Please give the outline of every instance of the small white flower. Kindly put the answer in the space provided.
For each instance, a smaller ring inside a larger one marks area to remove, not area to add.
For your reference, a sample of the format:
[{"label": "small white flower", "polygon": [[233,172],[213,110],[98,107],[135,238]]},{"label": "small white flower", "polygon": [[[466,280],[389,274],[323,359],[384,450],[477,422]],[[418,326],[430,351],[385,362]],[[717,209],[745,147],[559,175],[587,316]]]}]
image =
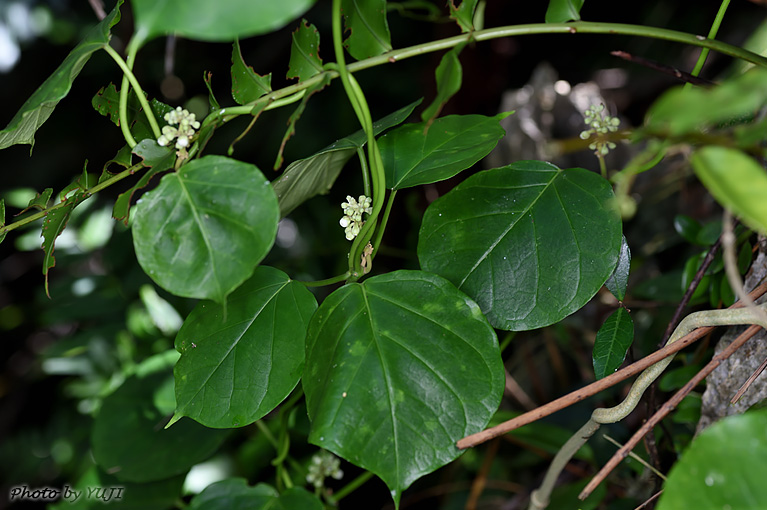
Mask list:
[{"label": "small white flower", "polygon": [[362,217],[364,213],[372,214],[372,199],[361,194],[356,201],[352,196],[348,195],[345,200],[341,205],[344,215],[338,223],[345,229],[346,240],[353,240],[359,233],[361,228],[364,223]]},{"label": "small white flower", "polygon": [[323,450],[312,457],[308,470],[308,474],[306,480],[317,488],[324,487],[324,480],[329,476],[339,481],[343,476],[343,472],[340,468],[340,459],[329,452]]},{"label": "small white flower", "polygon": [[196,119],[195,114],[188,112],[188,110],[177,107],[176,109],[169,112],[164,115],[164,120],[170,124],[178,125],[178,128],[167,125],[162,128],[162,134],[157,141],[159,145],[164,146],[176,139],[175,147],[180,150],[184,149],[190,145],[191,139],[195,134],[195,130],[200,128],[200,124]]}]

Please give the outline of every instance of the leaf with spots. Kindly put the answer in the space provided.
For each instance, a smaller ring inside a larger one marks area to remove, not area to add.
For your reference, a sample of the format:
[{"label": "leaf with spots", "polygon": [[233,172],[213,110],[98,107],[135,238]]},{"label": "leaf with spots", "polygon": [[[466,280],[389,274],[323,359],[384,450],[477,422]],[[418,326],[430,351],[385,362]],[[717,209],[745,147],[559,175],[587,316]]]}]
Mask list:
[{"label": "leaf with spots", "polygon": [[470,177],[430,205],[425,213],[419,235],[418,255],[422,268],[445,277],[479,303],[489,320],[496,328],[516,331],[536,329],[559,321],[580,308],[592,298],[613,272],[618,262],[621,244],[621,220],[612,205],[613,192],[610,183],[595,173],[582,169],[562,170],[551,164],[538,161],[520,161],[508,166],[480,172]]},{"label": "leaf with spots", "polygon": [[452,461],[462,453],[454,444],[464,436],[482,430],[498,408],[504,387],[504,372],[495,333],[474,302],[441,277],[420,271],[396,271],[342,287],[327,297],[310,321],[306,345],[306,360],[303,383],[311,425],[310,441],[379,476],[389,487],[397,504],[404,489],[417,479]]},{"label": "leaf with spots", "polygon": [[479,115],[454,115],[441,118],[433,122],[424,135],[426,123],[407,124],[390,131],[379,139],[379,147],[386,174],[386,188],[399,189],[445,180],[470,167],[492,151],[505,132],[499,121],[514,112],[509,112],[490,117]]},{"label": "leaf with spots", "polygon": [[344,46],[355,59],[360,60],[379,55],[392,50],[390,33],[386,16],[387,8],[385,0],[342,0],[342,11],[344,15],[345,27],[349,34],[344,42]]},{"label": "leaf with spots", "polygon": [[232,94],[233,98],[238,104],[243,105],[253,101],[272,91],[271,84],[271,73],[264,76],[259,75],[254,71],[252,67],[246,65],[242,56],[239,41],[234,41],[233,46],[231,74],[232,84]]},{"label": "leaf with spots", "polygon": [[320,36],[318,31],[313,24],[309,23],[303,19],[299,27],[292,33],[292,42],[287,79],[298,78],[299,82],[303,81],[323,71],[322,65],[322,61],[319,56],[319,50]]},{"label": "leaf with spots", "polygon": [[276,197],[269,183],[256,166],[221,156],[212,155],[191,161],[177,172],[165,174],[157,188],[144,194],[135,207],[132,229],[134,246],[139,263],[145,272],[160,286],[169,292],[183,297],[211,299],[223,305],[227,295],[251,276],[255,267],[268,253],[276,236],[279,211]]},{"label": "leaf with spots", "polygon": [[249,425],[273,410],[297,385],[303,368],[306,331],[309,320],[317,307],[315,297],[301,284],[293,281],[285,274],[272,267],[257,267],[253,276],[228,297],[226,319],[222,306],[208,301],[201,301],[186,319],[175,340],[175,345],[181,356],[174,369],[175,381],[176,409],[173,421],[186,415],[208,427],[227,428]]}]

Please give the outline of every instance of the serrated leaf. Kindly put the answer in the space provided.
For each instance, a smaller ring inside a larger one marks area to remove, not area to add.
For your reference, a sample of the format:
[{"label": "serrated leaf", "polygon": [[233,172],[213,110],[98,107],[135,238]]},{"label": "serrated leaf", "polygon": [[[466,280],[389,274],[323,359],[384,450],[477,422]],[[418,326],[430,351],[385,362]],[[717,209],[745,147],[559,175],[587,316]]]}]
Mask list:
[{"label": "serrated leaf", "polygon": [[[279,178],[272,183],[279,202],[281,217],[286,216],[305,201],[318,194],[326,194],[330,190],[345,164],[355,153],[357,149],[363,147],[367,142],[367,138],[363,130],[359,130],[353,134],[337,141],[311,156],[291,163]],[[422,100],[420,99],[373,123],[373,130],[375,136],[386,130],[403,122],[407,119],[415,108]]]},{"label": "serrated leaf", "polygon": [[293,32],[288,74],[285,76],[289,79],[294,78],[298,78],[299,82],[303,81],[319,73],[323,72],[322,61],[319,55],[320,36],[318,31],[315,26],[303,19],[298,29]]},{"label": "serrated leaf", "polygon": [[605,283],[605,287],[621,302],[625,297],[629,274],[631,258],[630,250],[624,235],[622,237],[621,248],[618,263],[614,271]]},{"label": "serrated leaf", "polygon": [[418,254],[422,268],[445,277],[477,301],[492,324],[499,329],[531,330],[557,322],[580,308],[593,297],[614,270],[618,260],[621,242],[621,222],[611,203],[613,195],[610,184],[600,176],[582,169],[562,170],[553,165],[537,161],[521,161],[511,165],[477,173],[431,204],[425,213],[419,235]]},{"label": "serrated leaf", "polygon": [[123,220],[125,225],[128,226],[132,198],[137,191],[146,187],[153,177],[157,174],[173,168],[176,158],[174,149],[159,146],[155,140],[143,140],[134,147],[133,152],[144,160],[144,165],[150,168],[141,177],[137,183],[129,189],[118,196],[113,207],[112,216],[118,220]]},{"label": "serrated leaf", "polygon": [[111,35],[110,30],[120,19],[120,8],[124,0],[118,0],[114,8],[101,22],[88,32],[86,36],[67,56],[64,61],[45,81],[22,106],[9,123],[6,128],[0,131],[0,150],[16,144],[29,144],[34,146],[34,135],[41,125],[49,118],[59,101],[66,97],[75,79],[94,52],[105,47],[109,42]]},{"label": "serrated leaf", "polygon": [[250,277],[255,267],[270,250],[276,235],[279,210],[275,195],[262,173],[253,165],[221,156],[206,156],[192,161],[176,172],[165,175],[157,188],[144,194],[137,204],[132,226],[134,246],[139,263],[147,274],[161,287],[178,296],[213,300],[222,304],[229,293]]},{"label": "serrated leaf", "polygon": [[162,428],[168,418],[153,405],[153,395],[157,388],[163,385],[171,376],[162,371],[140,378],[135,376],[128,379],[113,393],[105,398],[93,425],[91,439],[92,454],[98,464],[107,472],[113,474],[122,481],[141,482],[160,480],[183,473],[212,454],[226,437],[228,432],[206,428],[188,419],[179,422],[169,429]]},{"label": "serrated leaf", "polygon": [[487,117],[480,115],[454,115],[437,119],[424,135],[425,123],[409,124],[402,126],[387,133],[379,139],[379,147],[386,174],[386,187],[392,189],[400,189],[445,180],[470,167],[491,152],[505,133],[499,121],[512,113],[502,113],[493,117]]},{"label": "serrated leaf", "polygon": [[345,29],[351,33],[344,41],[344,46],[355,59],[360,60],[378,55],[392,50],[390,33],[386,16],[387,12],[386,0],[342,0],[341,8],[344,15]]},{"label": "serrated leaf", "polygon": [[605,321],[597,333],[592,356],[595,375],[597,380],[611,374],[617,370],[625,359],[627,352],[633,341],[634,335],[633,321],[629,313],[623,308],[617,308]]},{"label": "serrated leaf", "polygon": [[229,478],[210,485],[193,498],[189,506],[189,510],[323,510],[322,502],[314,495],[299,487],[288,489],[281,494],[271,486],[262,483],[250,488],[244,478]]},{"label": "serrated leaf", "polygon": [[41,192],[36,194],[29,202],[27,206],[22,212],[28,211],[29,209],[34,208],[42,211],[47,208],[48,204],[53,193],[53,188],[46,188]]},{"label": "serrated leaf", "polygon": [[677,136],[701,131],[712,125],[729,122],[734,119],[751,116],[767,102],[767,69],[755,68],[709,89],[698,87],[689,88],[677,87],[666,92],[652,105],[646,116],[645,127],[653,133],[659,133],[665,136]]},{"label": "serrated leaf", "polygon": [[460,44],[444,54],[435,72],[437,94],[432,103],[422,112],[421,117],[423,121],[427,123],[427,129],[441,111],[443,107],[449,100],[454,95],[459,91],[462,83],[462,67],[458,57],[465,44]]},{"label": "serrated leaf", "polygon": [[233,46],[231,74],[232,84],[232,97],[238,104],[243,105],[253,101],[272,91],[271,84],[271,73],[264,76],[260,76],[254,71],[252,67],[246,65],[241,54],[239,41],[234,41]]},{"label": "serrated leaf", "polygon": [[314,4],[316,0],[290,0],[268,1],[238,0],[220,0],[214,3],[207,0],[165,0],[161,2],[154,0],[132,0],[136,26],[134,37],[142,44],[155,37],[175,33],[187,39],[207,41],[228,42],[271,32],[283,27],[303,14]]},{"label": "serrated leaf", "polygon": [[245,426],[254,422],[273,410],[294,388],[300,379],[303,366],[306,329],[311,316],[317,308],[316,300],[304,285],[291,281],[287,275],[273,268],[264,266],[257,268],[252,278],[239,287],[228,299],[226,317],[222,306],[204,301],[198,304],[186,320],[176,338],[176,348],[182,355],[175,367],[176,417],[187,416],[209,427],[226,428]]},{"label": "serrated leaf", "polygon": [[324,75],[321,81],[307,88],[306,91],[299,104],[291,115],[288,120],[288,127],[283,137],[273,169],[277,170],[282,166],[284,149],[288,140],[295,134],[295,125],[302,115],[311,96],[320,91],[330,84],[331,79],[328,75]]},{"label": "serrated leaf", "polygon": [[693,508],[703,510],[719,510],[723,508],[740,509],[759,509],[767,499],[767,486],[764,482],[764,459],[767,454],[767,410],[762,409],[724,418],[703,431],[695,438],[669,473],[658,506],[658,510],[671,510],[681,508]]},{"label": "serrated leaf", "polygon": [[450,12],[450,18],[454,19],[461,28],[463,33],[474,31],[474,26],[473,19],[478,0],[462,0],[457,8],[455,4],[455,0],[450,0],[449,4]]},{"label": "serrated leaf", "polygon": [[349,284],[335,291],[324,301],[311,320],[307,337],[303,383],[311,425],[310,441],[376,474],[389,486],[396,504],[401,494],[413,481],[457,458],[461,453],[454,443],[466,435],[483,429],[498,407],[504,384],[503,368],[495,334],[475,303],[444,279],[422,271],[397,271],[368,279],[362,284]]},{"label": "serrated leaf", "polygon": [[585,0],[549,0],[549,4],[545,16],[545,23],[563,23],[571,21],[578,21],[581,19],[580,12]]},{"label": "serrated leaf", "polygon": [[752,158],[739,150],[717,146],[706,146],[696,151],[690,159],[696,174],[716,200],[723,206],[730,210],[747,225],[763,234],[767,234],[767,176],[764,168]]}]

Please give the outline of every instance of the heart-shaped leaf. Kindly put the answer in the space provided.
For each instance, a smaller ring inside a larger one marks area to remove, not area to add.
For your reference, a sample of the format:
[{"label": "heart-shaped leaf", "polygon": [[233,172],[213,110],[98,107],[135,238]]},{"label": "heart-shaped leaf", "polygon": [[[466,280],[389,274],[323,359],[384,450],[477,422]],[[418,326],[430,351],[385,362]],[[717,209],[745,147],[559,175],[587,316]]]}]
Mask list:
[{"label": "heart-shaped leaf", "polygon": [[6,128],[0,131],[0,150],[15,144],[29,144],[33,146],[35,133],[44,122],[49,118],[59,101],[65,97],[71,88],[73,82],[94,52],[105,47],[109,43],[111,36],[110,30],[120,19],[120,8],[124,0],[118,0],[112,11],[96,26],[85,37],[68,55],[62,64],[45,81],[22,106],[9,123]]},{"label": "heart-shaped leaf", "polygon": [[626,356],[627,352],[633,341],[634,335],[633,321],[627,310],[623,308],[619,308],[605,320],[597,334],[593,350],[593,363],[596,379],[600,379],[615,372],[623,362]]},{"label": "heart-shaped leaf", "polygon": [[168,429],[163,428],[167,419],[153,404],[153,393],[172,377],[164,372],[158,372],[146,376],[129,378],[113,393],[105,398],[93,426],[91,443],[94,457],[99,465],[107,472],[113,474],[123,481],[142,482],[160,480],[183,473],[212,454],[226,437],[228,431],[208,429],[189,419],[183,420]]},{"label": "heart-shaped leaf", "polygon": [[[337,141],[307,158],[295,161],[288,166],[279,179],[274,180],[272,184],[278,198],[281,216],[286,216],[302,203],[315,195],[328,193],[345,164],[355,153],[357,149],[363,147],[367,141],[367,137],[362,129],[353,134]],[[421,100],[420,99],[372,123],[375,136],[391,127],[404,122]]]},{"label": "heart-shaped leaf", "polygon": [[407,124],[385,134],[379,141],[379,147],[386,174],[386,186],[391,189],[400,189],[445,180],[470,167],[492,151],[505,132],[499,121],[514,112],[509,112],[490,117],[479,115],[455,115],[439,118],[431,124],[425,134],[426,123]]},{"label": "heart-shaped leaf", "polygon": [[498,407],[504,384],[503,368],[495,334],[475,303],[444,279],[422,271],[397,271],[368,279],[362,284],[349,284],[335,291],[324,301],[311,320],[306,345],[307,355],[303,383],[311,425],[310,441],[378,475],[391,489],[394,500],[398,502],[402,491],[418,478],[446,464],[461,455],[454,443],[461,438],[484,428]]},{"label": "heart-shaped leaf", "polygon": [[143,195],[135,207],[132,227],[134,246],[139,263],[147,274],[159,285],[171,293],[185,297],[211,299],[222,304],[230,292],[250,277],[255,267],[270,250],[276,235],[279,212],[276,196],[263,175],[254,165],[219,156],[207,156],[188,163],[177,172],[165,175],[157,188]]},{"label": "heart-shaped leaf", "polygon": [[387,11],[386,0],[342,0],[342,11],[344,15],[345,29],[351,33],[344,42],[346,48],[355,59],[360,60],[382,54],[392,49],[390,35],[386,15]]},{"label": "heart-shaped leaf", "polygon": [[598,291],[616,267],[621,245],[621,221],[610,204],[613,194],[610,184],[598,175],[583,169],[561,170],[552,164],[536,161],[521,161],[508,166],[484,171],[472,176],[430,205],[424,216],[419,236],[418,255],[423,269],[442,275],[478,302],[492,324],[497,328],[511,330],[529,330],[555,323],[581,307]]},{"label": "heart-shaped leaf", "polygon": [[226,318],[222,306],[209,302],[200,302],[185,321],[176,338],[176,348],[182,354],[174,369],[175,378],[176,411],[174,420],[186,415],[209,427],[223,428],[244,426],[254,422],[273,410],[297,386],[303,367],[306,330],[310,318],[317,307],[316,298],[302,285],[290,280],[288,276],[274,268],[262,266],[256,269],[253,277],[233,292],[227,301]]},{"label": "heart-shaped leaf", "polygon": [[136,26],[134,37],[142,44],[155,37],[175,33],[188,39],[210,41],[232,41],[277,30],[303,14],[314,4],[315,0],[281,0],[277,1],[263,0],[220,0],[213,2],[206,0],[132,0]]}]

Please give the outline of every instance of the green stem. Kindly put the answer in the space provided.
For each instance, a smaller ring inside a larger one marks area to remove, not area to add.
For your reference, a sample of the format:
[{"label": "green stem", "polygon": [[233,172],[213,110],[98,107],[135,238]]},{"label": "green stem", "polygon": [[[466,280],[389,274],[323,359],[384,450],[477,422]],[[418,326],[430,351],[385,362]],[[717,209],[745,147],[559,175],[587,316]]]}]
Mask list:
[{"label": "green stem", "polygon": [[[43,210],[31,215],[25,217],[14,222],[0,227],[0,233],[7,232],[21,227],[44,217],[50,212],[66,205],[66,200],[55,204]],[[133,174],[143,167],[143,163],[138,163],[108,179],[97,184],[85,191],[90,195],[92,195],[117,182]]]},{"label": "green stem", "polygon": [[[715,39],[724,16],[731,0],[723,0],[709,32],[708,39]],[[691,73],[694,76],[698,76],[705,62],[710,51],[710,48],[703,48],[694,68]],[[688,88],[692,87],[692,83],[686,83],[684,88]]]},{"label": "green stem", "polygon": [[[382,239],[394,201],[397,191],[396,189],[390,192],[388,200],[382,218],[381,223],[379,227],[376,232],[376,236],[373,245],[376,249],[380,248]],[[370,258],[374,258],[376,253],[374,251]]]},{"label": "green stem", "polygon": [[373,477],[374,475],[371,471],[366,471],[357,477],[349,483],[335,493],[332,497],[333,503],[336,503],[353,492]]},{"label": "green stem", "polygon": [[365,159],[364,151],[361,147],[357,147],[357,154],[360,162],[362,173],[364,194],[369,197],[371,196],[370,173],[366,158]]},{"label": "green stem", "polygon": [[132,148],[137,144],[129,130],[127,111],[127,99],[129,90],[128,83],[132,86],[143,109],[155,137],[158,138],[161,136],[161,131],[148,102],[142,88],[132,72],[133,63],[137,50],[137,45],[128,45],[128,57],[127,62],[113,49],[107,45],[104,49],[113,59],[123,71],[123,79],[121,84],[119,110],[121,128],[128,144]]},{"label": "green stem", "polygon": [[307,287],[317,287],[330,285],[341,282],[347,279],[350,275],[348,271],[344,273],[330,278],[314,281],[304,281],[294,280],[300,283]]}]

